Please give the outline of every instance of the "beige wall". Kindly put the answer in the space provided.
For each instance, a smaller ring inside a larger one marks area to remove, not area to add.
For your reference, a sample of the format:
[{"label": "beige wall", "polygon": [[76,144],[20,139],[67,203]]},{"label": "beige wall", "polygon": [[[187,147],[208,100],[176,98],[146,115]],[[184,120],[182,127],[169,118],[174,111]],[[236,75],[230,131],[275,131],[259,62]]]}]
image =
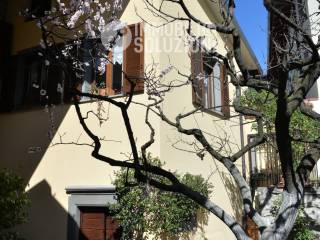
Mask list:
[{"label": "beige wall", "polygon": [[[213,201],[240,220],[241,216],[241,206],[238,193],[235,189],[231,178],[222,165],[206,154],[205,158],[202,160],[194,154],[189,152],[195,149],[186,143],[193,143],[194,139],[180,134],[172,127],[163,122],[161,124],[161,159],[165,161],[169,169],[178,169],[179,172],[189,172],[195,174],[200,174],[205,178],[210,179],[214,186],[214,190],[211,197]],[[206,134],[210,143],[217,147],[217,143],[222,139],[229,138],[230,146],[224,146],[223,150],[229,153],[233,152],[240,147],[240,136],[239,119],[235,118],[230,121],[225,121],[210,114],[203,114],[199,113],[190,117],[181,123],[186,128],[200,127]],[[193,109],[191,85],[178,88],[167,94],[163,106],[164,112],[170,119],[174,120],[179,113],[185,113]],[[180,51],[169,54],[163,52],[160,56],[162,69],[166,68],[170,63],[186,74],[190,74],[190,59],[187,52]],[[205,231],[205,236],[209,239],[217,239],[221,238],[230,239],[234,239],[233,234],[214,216],[210,214],[208,225],[204,227]],[[224,44],[220,36],[195,25],[193,25],[194,32],[205,34],[209,41],[205,40],[207,48],[216,47],[220,53],[225,54]],[[186,1],[191,10],[205,22],[211,21],[200,5],[194,1]],[[167,76],[166,80],[170,81],[174,79],[185,81],[186,79],[180,76],[174,71]],[[168,3],[166,10],[176,13],[174,8]],[[234,88],[230,86],[230,99],[234,98]],[[171,145],[176,144],[177,148],[184,149],[184,151],[178,150]],[[161,41],[165,41],[169,42],[169,38]],[[179,49],[183,48],[183,44],[181,44]],[[233,115],[233,109],[230,114]],[[170,28],[170,25],[166,27]]]},{"label": "beige wall", "polygon": [[[64,189],[68,186],[109,185],[112,181],[115,169],[91,157],[91,148],[87,146],[61,145],[54,145],[62,139],[65,144],[74,141],[81,143],[91,143],[81,128],[73,106],[57,106],[52,110],[54,118],[50,120],[50,115],[42,109],[3,114],[0,117],[0,139],[1,165],[18,170],[25,178],[28,183],[27,188],[32,200],[29,223],[24,225],[21,229],[32,240],[42,240],[44,231],[48,240],[66,239],[66,228],[68,199]],[[207,155],[202,161],[194,154],[176,149],[171,145],[178,140],[192,141],[192,139],[182,136],[174,129],[152,114],[151,120],[156,132],[156,141],[150,149],[154,156],[158,156],[165,162],[168,169],[177,170],[181,173],[188,172],[201,175],[210,179],[214,186],[214,190],[211,196],[212,200],[240,220],[241,216],[241,206],[238,193],[229,174],[218,162]],[[114,107],[104,104],[108,119],[101,127],[95,117],[90,117],[87,121],[91,129],[101,137],[105,137],[107,141],[103,143],[101,153],[119,159],[125,159],[124,154],[130,154],[129,145],[120,112]],[[183,122],[184,127],[194,127],[201,126],[214,146],[220,139],[227,137],[229,141],[229,145],[224,146],[223,150],[230,154],[240,149],[240,139],[239,118],[234,118],[230,121],[226,121],[209,114],[198,114]],[[165,112],[172,120],[178,114],[192,109],[191,86],[188,85],[177,89],[167,94],[163,106]],[[145,52],[146,67],[153,62],[158,63],[158,72],[167,67],[169,62],[185,73],[190,73],[190,59],[187,52],[160,53],[152,52]],[[39,38],[38,32],[31,24],[15,19],[13,12],[10,18],[17,27],[15,28],[13,52],[26,48],[37,45]],[[149,138],[149,130],[144,122],[145,108],[138,106],[133,106],[129,113],[138,145],[142,144]],[[209,239],[234,239],[233,234],[215,216],[210,215],[208,224],[205,228],[205,236]],[[121,19],[129,24],[142,21],[135,13],[135,9],[147,19],[153,22],[161,22],[147,13],[142,0],[131,0]],[[196,14],[200,16],[206,21],[210,21],[213,16],[207,16],[196,0],[188,0],[187,3]],[[221,36],[208,32],[208,36],[212,37],[214,45],[220,53],[225,53],[224,45]],[[83,113],[97,109],[97,102],[80,104]],[[56,132],[54,139],[48,139],[49,124],[53,119]],[[134,101],[146,103],[148,100],[146,94],[135,95]],[[181,79],[176,72],[171,72],[166,79]],[[170,36],[158,36],[159,41],[170,40]],[[30,153],[30,147],[41,147],[34,153]],[[234,88],[230,86],[230,99],[234,97]],[[179,147],[189,150],[190,146],[182,143]],[[21,34],[29,35],[25,41],[21,41]],[[16,9],[15,3],[10,5],[10,9]],[[151,42],[146,41],[146,50]],[[200,233],[193,238],[200,239]],[[148,37],[148,27],[144,36]],[[238,166],[241,172],[240,162]]]}]

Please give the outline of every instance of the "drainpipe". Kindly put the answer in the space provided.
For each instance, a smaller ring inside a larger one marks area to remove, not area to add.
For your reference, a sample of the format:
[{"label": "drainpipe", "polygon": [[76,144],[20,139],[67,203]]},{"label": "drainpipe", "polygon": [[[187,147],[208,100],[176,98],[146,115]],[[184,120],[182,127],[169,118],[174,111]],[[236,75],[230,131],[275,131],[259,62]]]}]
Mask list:
[{"label": "drainpipe", "polygon": [[[243,115],[241,114],[239,115],[240,129],[240,133],[241,149],[245,148],[244,147],[244,136],[243,119]],[[246,180],[246,166],[245,155],[242,155],[241,160],[242,158],[242,174],[245,180]],[[237,87],[236,92],[237,98],[239,97],[240,99],[241,95],[241,88],[239,87]]]}]

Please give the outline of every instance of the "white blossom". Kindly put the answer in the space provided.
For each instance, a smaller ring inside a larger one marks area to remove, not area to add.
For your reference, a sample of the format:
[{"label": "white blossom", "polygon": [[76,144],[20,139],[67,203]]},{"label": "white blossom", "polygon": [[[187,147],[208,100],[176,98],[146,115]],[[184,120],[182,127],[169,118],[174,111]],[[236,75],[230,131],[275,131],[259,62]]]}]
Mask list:
[{"label": "white blossom", "polygon": [[41,89],[40,91],[40,95],[43,96],[44,96],[48,93],[47,92],[45,89]]},{"label": "white blossom", "polygon": [[101,33],[102,32],[105,30],[105,21],[103,17],[100,17],[98,29]]},{"label": "white blossom", "polygon": [[82,75],[76,72],[75,74],[77,78],[82,78]]},{"label": "white blossom", "polygon": [[97,21],[99,20],[101,16],[100,15],[100,11],[99,12],[98,10],[94,16],[94,20]]},{"label": "white blossom", "polygon": [[43,40],[41,39],[39,43],[39,44],[41,47],[41,48],[45,49],[46,47]]},{"label": "white blossom", "polygon": [[89,37],[91,38],[95,38],[96,36],[96,35],[92,27],[92,21],[89,19],[87,19],[85,23],[85,29],[88,34]]},{"label": "white blossom", "polygon": [[122,10],[122,0],[114,0],[113,7],[114,9],[118,10]]},{"label": "white blossom", "polygon": [[99,74],[101,75],[105,73],[105,67],[108,62],[106,58],[100,58],[100,63],[98,67]]},{"label": "white blossom", "polygon": [[101,6],[100,9],[100,14],[103,14],[106,10],[106,8]]},{"label": "white blossom", "polygon": [[41,29],[41,25],[40,21],[37,21],[36,24],[37,27]]},{"label": "white blossom", "polygon": [[86,13],[90,13],[91,9],[90,2],[90,0],[84,0],[84,6],[83,11]]},{"label": "white blossom", "polygon": [[62,94],[63,92],[63,88],[61,84],[59,82],[57,85],[57,92]]},{"label": "white blossom", "polygon": [[81,9],[79,10],[77,10],[72,16],[68,22],[67,25],[69,28],[73,28],[80,17],[82,14],[83,16],[83,10]]},{"label": "white blossom", "polygon": [[110,3],[108,2],[106,2],[105,5],[107,11],[110,11],[111,7]]}]

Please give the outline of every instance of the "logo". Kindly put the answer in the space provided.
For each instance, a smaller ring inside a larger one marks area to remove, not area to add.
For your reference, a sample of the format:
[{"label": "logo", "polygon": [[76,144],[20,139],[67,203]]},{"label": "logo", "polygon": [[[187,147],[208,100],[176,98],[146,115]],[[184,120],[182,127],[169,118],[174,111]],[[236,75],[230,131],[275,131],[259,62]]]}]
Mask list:
[{"label": "logo", "polygon": [[101,34],[101,39],[102,43],[105,48],[110,50],[113,49],[113,53],[120,53],[127,48],[128,48],[132,40],[132,34],[130,30],[128,29],[127,25],[119,20],[114,20],[112,21],[106,25],[105,29]]}]

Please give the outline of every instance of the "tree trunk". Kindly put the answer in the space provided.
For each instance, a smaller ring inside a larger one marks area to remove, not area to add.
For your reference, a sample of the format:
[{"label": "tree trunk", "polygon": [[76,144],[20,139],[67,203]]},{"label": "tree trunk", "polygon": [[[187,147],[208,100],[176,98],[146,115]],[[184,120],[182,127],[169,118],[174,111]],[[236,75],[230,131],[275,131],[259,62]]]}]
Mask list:
[{"label": "tree trunk", "polygon": [[263,240],[283,240],[287,239],[293,227],[298,213],[298,209],[301,202],[301,193],[297,192],[292,193],[284,192],[282,196],[283,196],[283,201],[278,214],[274,223],[269,226],[271,227],[269,227],[263,231],[261,238]]}]

